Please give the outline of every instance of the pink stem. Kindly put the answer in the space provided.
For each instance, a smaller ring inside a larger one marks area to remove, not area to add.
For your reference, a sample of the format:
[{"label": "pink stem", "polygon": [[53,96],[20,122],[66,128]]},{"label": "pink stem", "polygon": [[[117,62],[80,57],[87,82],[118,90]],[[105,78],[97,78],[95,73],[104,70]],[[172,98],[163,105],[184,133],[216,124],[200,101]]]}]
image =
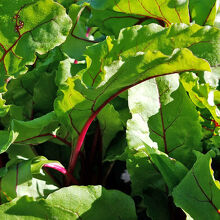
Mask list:
[{"label": "pink stem", "polygon": [[[177,72],[171,72],[173,73],[169,73],[153,76],[151,76],[147,78],[135,83],[125,87],[126,88],[123,88],[116,93],[114,94],[110,97],[94,112],[92,114],[87,121],[82,130],[77,140],[77,142],[75,148],[71,153],[69,165],[68,172],[72,174],[74,170],[81,148],[85,138],[86,132],[87,134],[88,129],[93,121],[101,110],[112,100],[120,94],[125,91],[132,87],[133,87],[145,81],[158,77],[168,75],[174,74]],[[182,72],[189,71],[194,71],[191,69],[189,70],[185,70]]]},{"label": "pink stem", "polygon": [[58,171],[59,172],[67,176],[70,181],[75,184],[78,185],[78,183],[76,179],[69,173],[68,172],[65,168],[61,166],[56,163],[47,163],[49,164],[44,164],[43,167],[46,168],[51,168]]},{"label": "pink stem", "polygon": [[86,36],[88,38],[91,31],[91,27],[90,27],[87,29]]}]

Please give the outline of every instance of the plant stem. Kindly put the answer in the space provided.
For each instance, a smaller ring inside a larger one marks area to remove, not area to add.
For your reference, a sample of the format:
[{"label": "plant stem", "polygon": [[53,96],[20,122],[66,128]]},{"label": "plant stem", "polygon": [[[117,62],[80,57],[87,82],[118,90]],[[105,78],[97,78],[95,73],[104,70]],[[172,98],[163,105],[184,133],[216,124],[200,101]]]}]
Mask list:
[{"label": "plant stem", "polygon": [[[72,174],[76,165],[77,159],[85,138],[86,132],[87,134],[88,129],[93,121],[101,110],[111,101],[120,94],[129,89],[141,83],[151,79],[167,75],[175,74],[178,72],[170,72],[172,73],[168,73],[157,75],[151,76],[147,78],[134,83],[123,88],[111,96],[100,106],[93,112],[85,124],[77,140],[76,146],[75,147],[71,154],[69,163],[68,172]],[[181,72],[192,71],[193,71],[193,69],[188,69]]]},{"label": "plant stem", "polygon": [[46,164],[42,167],[47,168],[51,168],[58,171],[59,172],[67,176],[68,179],[74,184],[78,185],[78,183],[76,179],[69,173],[68,172],[64,167],[58,165],[58,164],[53,163],[49,163],[47,164]]}]

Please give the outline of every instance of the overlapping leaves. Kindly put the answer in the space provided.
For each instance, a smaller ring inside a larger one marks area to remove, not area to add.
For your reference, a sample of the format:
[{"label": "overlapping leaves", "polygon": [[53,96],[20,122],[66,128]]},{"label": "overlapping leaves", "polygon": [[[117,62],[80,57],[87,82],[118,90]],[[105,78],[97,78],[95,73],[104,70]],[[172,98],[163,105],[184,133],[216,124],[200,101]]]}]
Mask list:
[{"label": "overlapping leaves", "polygon": [[10,77],[15,77],[28,71],[26,65],[33,64],[36,58],[36,53],[43,54],[64,42],[69,32],[71,25],[70,19],[66,14],[64,8],[50,0],[46,0],[34,1],[30,0],[28,1],[17,1],[12,4],[8,5],[9,2],[1,1],[0,8],[1,14],[0,19],[1,23],[0,42],[0,71],[1,93],[4,89],[6,80]]},{"label": "overlapping leaves", "polygon": [[[88,128],[98,114],[97,133],[90,129],[89,135],[100,139],[98,143],[104,148],[99,153],[104,161],[125,160],[131,181],[132,195],[139,195],[142,200],[141,205],[136,202],[138,212],[144,209],[151,219],[167,219],[176,218],[170,210],[176,210],[175,205],[181,208],[188,216],[197,219],[219,219],[219,182],[215,180],[211,168],[211,157],[214,161],[214,168],[219,162],[219,96],[220,34],[219,29],[209,26],[204,27],[199,25],[214,25],[218,1],[172,0],[96,0],[78,1],[74,5],[72,1],[32,0],[15,1],[12,5],[0,0],[0,128],[0,153],[7,151],[9,162],[0,161],[1,189],[1,203],[0,211],[2,218],[39,219],[51,218],[96,219],[136,219],[134,204],[131,198],[118,191],[108,191],[99,186],[80,187],[76,185],[51,193],[59,187],[48,175],[43,173],[42,166],[55,167],[69,178],[75,170],[76,178],[83,184],[81,175],[87,171],[83,166],[87,149],[92,147],[87,139],[84,151],[80,151]],[[71,148],[73,148],[69,165],[69,174],[59,162],[34,155],[38,153],[45,155],[47,150],[50,159],[60,154],[59,158],[67,158]],[[126,104],[126,115],[117,107],[117,102],[109,103],[117,96],[129,89],[128,96],[129,110],[127,106],[127,94],[121,96]],[[80,153],[81,164],[74,169]],[[204,153],[212,148],[217,154],[215,159],[213,152]],[[127,144],[124,136],[127,121]],[[133,117],[128,121],[129,116],[128,109]],[[62,149],[58,152],[54,153],[54,149]],[[213,130],[205,125],[214,126]],[[61,177],[59,183],[64,183]],[[71,184],[67,179],[66,184]]]}]

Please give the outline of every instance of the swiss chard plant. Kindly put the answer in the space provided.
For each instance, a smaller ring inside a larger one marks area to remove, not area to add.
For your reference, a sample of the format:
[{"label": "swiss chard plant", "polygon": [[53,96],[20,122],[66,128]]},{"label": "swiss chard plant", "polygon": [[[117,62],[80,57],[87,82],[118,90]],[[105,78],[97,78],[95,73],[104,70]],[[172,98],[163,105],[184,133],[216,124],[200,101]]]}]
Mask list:
[{"label": "swiss chard plant", "polygon": [[219,1],[214,0],[76,0],[0,0],[0,219],[43,219],[116,220],[166,220],[175,219],[216,220],[220,219],[220,83],[220,26]]}]

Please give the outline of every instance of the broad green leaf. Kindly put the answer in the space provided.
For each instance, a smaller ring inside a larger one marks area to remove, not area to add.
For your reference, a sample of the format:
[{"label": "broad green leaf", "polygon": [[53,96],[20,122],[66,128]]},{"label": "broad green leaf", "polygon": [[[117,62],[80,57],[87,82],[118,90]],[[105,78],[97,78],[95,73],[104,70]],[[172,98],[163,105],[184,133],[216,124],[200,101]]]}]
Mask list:
[{"label": "broad green leaf", "polygon": [[190,215],[194,219],[202,219],[200,220],[211,219],[215,220],[219,219],[220,207],[220,186],[219,181],[215,180],[213,175],[213,171],[211,167],[211,157],[213,157],[213,152],[210,152],[205,155],[202,154],[198,152],[196,153],[197,161],[192,168],[185,177],[180,183],[174,190],[172,194],[173,195],[175,204],[180,207]]},{"label": "broad green leaf", "polygon": [[45,201],[43,200],[36,201],[33,197],[23,196],[25,197],[23,197],[19,199],[15,199],[10,202],[3,204],[0,206],[0,210],[1,218],[4,220],[10,219],[23,220],[38,220],[48,218],[49,216],[47,205]]},{"label": "broad green leaf", "polygon": [[1,0],[0,5],[1,16],[0,17],[1,28],[0,35],[0,73],[0,91],[3,91],[4,81],[11,76],[11,77],[15,77],[28,71],[26,65],[33,64],[36,58],[36,53],[43,54],[64,42],[68,34],[71,27],[71,21],[65,12],[65,9],[60,5],[55,3],[51,0],[43,0],[35,1],[31,0],[6,2]]},{"label": "broad green leaf", "polygon": [[111,1],[107,0],[103,1],[97,0],[93,1],[87,0],[87,2],[89,2],[93,8],[100,10],[107,9],[112,9],[115,11],[131,15],[139,15],[143,17],[147,17],[154,18],[158,20],[162,21],[166,24],[169,25],[172,23],[184,23],[188,24],[189,22],[188,5],[188,1],[182,0],[184,1],[178,1],[174,0],[168,1],[156,0],[152,1],[148,0],[144,1],[138,0],[121,0]]},{"label": "broad green leaf", "polygon": [[36,155],[33,151],[33,147],[29,145],[20,145],[12,144],[8,150],[7,151],[8,156],[10,160],[14,160],[15,159],[16,161],[20,159],[25,160],[31,159],[32,158],[36,156]]},{"label": "broad green leaf", "polygon": [[[11,202],[0,206],[0,214],[3,219],[9,218],[13,218],[19,215],[21,220],[29,218],[27,219],[47,219],[45,218],[54,219],[72,219],[99,220],[106,219],[104,220],[120,219],[133,220],[137,219],[133,200],[128,196],[120,191],[112,190],[107,190],[100,186],[71,186],[66,188],[63,188],[51,194],[44,201],[43,199],[35,201],[33,198],[27,197],[23,197],[18,200],[14,200]],[[33,208],[35,210],[30,210]]]},{"label": "broad green leaf", "polygon": [[58,127],[58,122],[54,111],[43,116],[30,121],[23,121],[13,120],[11,124],[11,131],[18,134],[17,138],[15,142],[15,143],[20,144],[37,144],[42,143],[48,140],[54,136],[55,136],[54,132]]},{"label": "broad green leaf", "polygon": [[192,21],[200,25],[213,25],[218,7],[218,1],[216,0],[212,0],[208,1],[204,0],[196,1],[198,0],[189,0],[189,8]]},{"label": "broad green leaf", "polygon": [[[43,165],[52,163],[56,163],[60,166],[62,166],[59,162],[47,160],[45,157],[39,157],[35,157],[28,160],[22,160],[19,157],[19,160],[15,161],[10,165],[7,166],[7,172],[1,179],[1,191],[5,193],[0,194],[4,201],[8,197],[12,199],[26,195],[36,198],[40,198],[45,197],[50,193],[58,189],[58,188],[52,179],[46,174],[42,174],[41,168],[42,170]],[[5,194],[7,196],[5,199]]]},{"label": "broad green leaf", "polygon": [[[198,116],[192,107],[188,109],[187,95],[184,92],[182,87],[176,90],[179,86],[178,75],[173,75],[150,80],[129,90],[129,107],[132,114],[132,119],[127,122],[127,139],[130,153],[128,154],[127,161],[128,170],[135,185],[134,190],[143,188],[138,181],[145,180],[143,185],[146,187],[154,187],[157,182],[150,176],[148,181],[146,179],[150,174],[163,177],[170,190],[179,183],[187,171],[186,167],[182,165],[179,161],[184,161],[187,166],[190,160],[192,152],[192,141],[196,141],[195,145],[200,143],[201,138],[195,139],[192,135],[187,137],[186,135],[181,139],[181,135],[178,135],[178,131],[182,134],[187,134],[188,129],[194,129],[201,133],[201,129],[198,122]],[[169,154],[170,157],[160,151],[168,152],[164,148],[172,146],[175,136],[177,136],[178,141],[187,141],[183,145],[185,149],[178,153]],[[188,123],[187,119],[189,110],[197,121],[197,127],[193,128],[192,125],[196,122],[194,122],[188,127]],[[152,139],[152,131],[157,134],[161,134],[160,136]],[[138,159],[141,161],[140,155],[142,155],[144,163],[137,165]],[[167,125],[170,125],[171,131],[166,130]],[[166,111],[172,112],[168,118]],[[180,155],[185,155],[183,160]],[[138,177],[138,171],[139,169],[140,176]],[[155,121],[151,121],[154,116]],[[178,130],[176,127],[175,123],[177,123]],[[135,94],[141,94],[137,97]],[[162,108],[163,114],[161,115],[161,110]],[[160,129],[165,131],[161,133]],[[173,125],[175,129],[171,129]],[[150,185],[147,186],[146,181]],[[183,123],[186,119],[186,124]],[[169,132],[173,133],[168,135]],[[186,107],[182,104],[186,104]],[[177,106],[181,106],[181,109]],[[167,137],[172,136],[172,138]],[[137,157],[139,153],[139,158]]]},{"label": "broad green leaf", "polygon": [[63,55],[58,48],[56,48],[48,53],[44,58],[42,57],[38,58],[34,66],[29,67],[30,71],[26,74],[21,76],[16,79],[11,80],[7,87],[7,92],[3,96],[6,101],[8,107],[10,107],[8,114],[1,118],[1,123],[6,127],[4,128],[9,128],[12,120],[15,119],[21,121],[25,121],[34,119],[39,117],[48,112],[53,111],[53,102],[55,98],[57,88],[54,83],[55,73],[56,69],[58,66],[57,62],[63,59]]},{"label": "broad green leaf", "polygon": [[140,149],[138,148],[134,149],[128,149],[126,153],[127,153],[126,165],[131,180],[132,194],[134,195],[138,195],[142,196],[145,191],[151,188],[155,189],[159,189],[163,192],[165,192],[166,188],[166,186],[160,172],[156,166],[151,160],[149,156],[143,148]]},{"label": "broad green leaf", "polygon": [[[77,136],[82,130],[84,125],[88,119],[94,117],[104,106],[108,101],[112,97],[130,87],[148,79],[170,74],[184,72],[188,70],[205,70],[210,68],[207,62],[194,56],[188,49],[177,50],[170,56],[166,56],[160,52],[154,52],[148,51],[145,53],[140,53],[133,57],[126,58],[124,61],[116,61],[105,67],[105,78],[101,81],[103,77],[103,72],[100,77],[97,72],[91,71],[90,73],[90,68],[86,69],[82,76],[78,75],[72,78],[68,78],[65,85],[60,86],[58,96],[55,102],[55,111],[61,122],[65,124],[73,133],[73,138]],[[99,48],[105,43],[97,44],[97,49]],[[99,61],[95,60],[93,61],[96,63]],[[186,62],[182,62],[183,58]],[[79,79],[83,78],[83,82]],[[95,72],[96,76],[93,76]],[[95,46],[92,50],[96,48]],[[94,88],[98,86],[98,88]]]},{"label": "broad green leaf", "polygon": [[160,23],[155,19],[141,16],[137,15],[128,15],[124,13],[118,12],[111,10],[96,10],[92,8],[91,9],[91,16],[89,21],[89,25],[92,26],[97,26],[101,29],[99,30],[106,35],[113,35],[118,38],[118,35],[122,28],[124,28],[139,24],[144,25],[152,23]]},{"label": "broad green leaf", "polygon": [[[147,145],[144,141],[145,137],[140,137],[144,135],[139,131],[134,131],[136,121],[132,119],[128,121],[128,129],[127,133],[128,145],[130,149],[128,151],[127,164],[128,170],[131,176],[131,181],[133,181],[133,189],[135,192],[137,187],[139,191],[144,189],[142,188],[149,188],[149,187],[162,189],[156,185],[162,181],[157,179],[162,176],[170,190],[171,191],[181,180],[185,176],[187,172],[187,168],[183,164],[168,156],[164,153],[158,150]],[[141,181],[148,179],[149,177],[149,181],[144,181],[144,186],[137,181]],[[139,139],[139,144],[133,145],[136,140],[133,139]],[[156,181],[149,175],[157,177]],[[137,151],[137,159],[135,159],[135,151]],[[142,164],[136,165],[136,163],[140,163],[142,160]],[[139,170],[139,177],[137,176]],[[165,184],[163,189],[165,190]],[[148,184],[145,183],[148,182]]]},{"label": "broad green leaf", "polygon": [[[128,143],[129,147],[127,157],[127,168],[130,175],[132,186],[132,194],[141,196],[145,200],[143,201],[147,208],[147,214],[154,219],[160,219],[161,215],[165,219],[169,219],[169,213],[167,209],[167,202],[168,190],[167,185],[169,188],[172,192],[173,187],[177,185],[187,173],[187,169],[180,163],[171,158],[169,158],[163,153],[153,149],[146,145],[141,146],[132,148],[133,147],[129,144],[133,141],[130,139],[139,139],[138,135],[129,134],[133,131],[128,130]],[[134,129],[136,128],[131,126],[132,122],[131,119],[128,123],[128,129]],[[157,205],[159,199],[164,199],[158,204]],[[158,208],[161,208],[161,212],[162,213],[158,212]]]},{"label": "broad green leaf", "polygon": [[[179,79],[177,75],[162,77],[149,81],[130,89],[129,92],[129,107],[132,114],[135,114],[136,123],[141,123],[137,126],[142,130],[141,127],[144,123],[147,130],[146,137],[148,134],[151,139],[145,139],[145,142],[150,146],[155,148],[155,141],[159,150],[180,161],[189,167],[192,165],[194,158],[192,153],[192,149],[202,151],[201,146],[202,132],[198,114],[194,106],[181,85],[179,87]],[[140,94],[137,98],[136,94]]]}]

